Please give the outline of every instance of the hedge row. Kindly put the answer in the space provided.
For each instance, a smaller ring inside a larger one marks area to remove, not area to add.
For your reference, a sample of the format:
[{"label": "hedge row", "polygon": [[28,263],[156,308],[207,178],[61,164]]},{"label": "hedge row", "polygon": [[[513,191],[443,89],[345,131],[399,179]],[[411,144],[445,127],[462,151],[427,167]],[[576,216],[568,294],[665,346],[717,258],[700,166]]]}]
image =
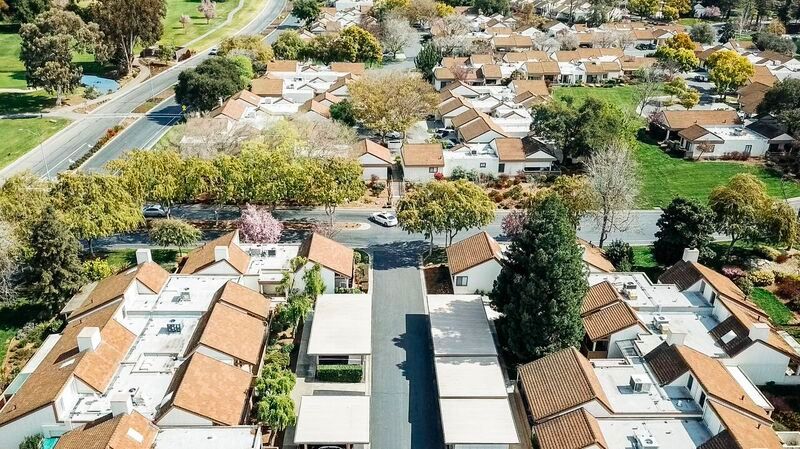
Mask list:
[{"label": "hedge row", "polygon": [[89,151],[70,164],[69,170],[74,170],[78,168],[102,148],[105,144],[122,131],[124,127],[120,125],[115,125],[115,126],[106,130],[106,131],[90,149]]},{"label": "hedge row", "polygon": [[317,377],[319,381],[326,382],[351,383],[358,383],[362,381],[363,377],[363,367],[360,365],[319,365],[317,372]]}]

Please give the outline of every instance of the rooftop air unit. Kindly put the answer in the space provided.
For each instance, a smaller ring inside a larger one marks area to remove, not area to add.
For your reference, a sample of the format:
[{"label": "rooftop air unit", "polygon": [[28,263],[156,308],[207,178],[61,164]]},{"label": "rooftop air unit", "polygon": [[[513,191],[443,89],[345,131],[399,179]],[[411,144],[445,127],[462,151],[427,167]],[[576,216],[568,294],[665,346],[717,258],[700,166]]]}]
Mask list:
[{"label": "rooftop air unit", "polygon": [[191,298],[190,291],[186,290],[180,292],[180,302],[189,301]]},{"label": "rooftop air unit", "polygon": [[177,334],[181,333],[182,329],[182,324],[181,322],[176,320],[177,319],[170,319],[166,326],[167,332],[171,334]]},{"label": "rooftop air unit", "polygon": [[634,393],[645,393],[649,392],[652,385],[650,378],[646,375],[642,374],[636,374],[631,376],[629,383],[630,387]]},{"label": "rooftop air unit", "polygon": [[267,254],[268,257],[275,257],[277,254],[277,252],[275,248],[270,248],[272,249],[268,249]]},{"label": "rooftop air unit", "polygon": [[636,449],[658,449],[659,447],[657,442],[653,435],[645,429],[640,429],[642,430],[635,431],[634,439],[636,444]]}]

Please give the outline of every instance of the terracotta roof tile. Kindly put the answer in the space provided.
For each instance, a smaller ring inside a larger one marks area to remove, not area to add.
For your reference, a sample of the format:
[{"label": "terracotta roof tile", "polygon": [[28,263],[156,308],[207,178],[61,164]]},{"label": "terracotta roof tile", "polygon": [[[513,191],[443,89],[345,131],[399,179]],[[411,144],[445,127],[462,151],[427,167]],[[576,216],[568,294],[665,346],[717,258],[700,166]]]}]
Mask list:
[{"label": "terracotta roof tile", "polygon": [[610,412],[611,406],[589,361],[572,346],[519,367],[518,374],[528,407],[533,416],[535,421],[543,421],[550,417],[597,399]]},{"label": "terracotta roof tile", "polygon": [[69,318],[73,319],[120,299],[133,281],[138,281],[154,293],[160,292],[169,277],[169,273],[157,264],[149,261],[136,267],[85,286],[77,295],[88,294],[82,303],[70,314]]},{"label": "terracotta roof tile", "polygon": [[678,132],[678,135],[689,141],[693,141],[697,139],[712,133],[700,125],[695,124]]},{"label": "terracotta roof tile", "polygon": [[190,252],[187,256],[183,264],[179,269],[179,274],[193,274],[215,263],[215,248],[218,246],[223,246],[228,248],[229,257],[227,260],[229,264],[241,274],[245,273],[249,264],[249,256],[238,245],[238,231],[233,231],[207,243],[201,247]]},{"label": "terracotta roof tile", "polygon": [[330,67],[331,71],[337,72],[341,72],[350,73],[354,75],[360,76],[364,74],[366,70],[365,64],[359,62],[355,63],[345,62],[331,62]]},{"label": "terracotta roof tile", "polygon": [[499,65],[491,64],[485,64],[478,69],[478,77],[486,79],[492,79],[496,80],[504,78],[503,77],[501,69]]},{"label": "terracotta roof tile", "polygon": [[536,95],[543,96],[549,96],[550,92],[544,80],[515,80],[511,82],[512,89],[513,87],[515,93],[519,94],[523,92],[530,92]]},{"label": "terracotta roof tile", "polygon": [[463,112],[452,119],[452,124],[454,128],[458,128],[480,117],[480,113],[474,108],[471,108],[464,112]]},{"label": "terracotta roof tile", "polygon": [[441,145],[437,144],[405,144],[401,151],[402,160],[404,166],[415,167],[444,167],[443,153]]},{"label": "terracotta roof tile", "polygon": [[500,247],[494,239],[485,232],[479,233],[455,243],[447,247],[446,251],[450,273],[455,274],[460,273],[490,260],[499,260],[502,256],[502,252]]},{"label": "terracotta roof tile", "polygon": [[280,97],[283,93],[283,79],[262,78],[264,77],[252,80],[251,85],[251,92],[261,97]]},{"label": "terracotta roof tile", "polygon": [[764,424],[722,404],[711,402],[710,407],[724,425],[725,429],[698,447],[698,449],[781,449],[785,447],[771,426]]},{"label": "terracotta roof tile", "polygon": [[534,426],[534,430],[540,449],[575,449],[598,448],[607,449],[608,446],[596,419],[582,407],[570,412]]},{"label": "terracotta roof tile", "polygon": [[270,305],[270,299],[257,292],[237,283],[233,281],[228,281],[216,294],[214,300],[226,303],[254,316],[263,320],[267,319],[269,315]]},{"label": "terracotta roof tile", "polygon": [[358,156],[369,154],[389,164],[393,164],[394,160],[389,149],[379,144],[368,139],[364,139],[356,143],[357,152]]},{"label": "terracotta roof tile", "polygon": [[729,125],[741,123],[736,111],[732,110],[670,110],[668,111],[662,111],[663,123],[671,130],[679,130],[687,128],[695,124],[703,126],[706,125]]},{"label": "terracotta roof tile", "polygon": [[262,348],[266,335],[267,325],[262,319],[254,317],[223,302],[216,302],[210,311],[206,313],[197,328],[187,349],[187,354],[193,353],[198,346],[202,345],[225,354],[254,366],[258,366],[261,355]]},{"label": "terracotta roof tile", "polygon": [[267,72],[296,72],[298,68],[298,61],[294,60],[276,60],[268,63],[266,68]]},{"label": "terracotta roof tile", "polygon": [[542,61],[540,62],[525,62],[525,68],[526,72],[530,75],[553,76],[560,74],[560,69],[557,61]]},{"label": "terracotta roof tile", "polygon": [[602,249],[582,239],[578,239],[578,243],[585,249],[582,256],[583,261],[591,267],[602,272],[615,272],[615,267],[605,256]]},{"label": "terracotta roof tile", "polygon": [[605,307],[586,314],[582,317],[583,326],[589,338],[594,341],[605,338],[615,333],[635,325],[640,324],[637,317],[631,308],[624,302],[619,300],[614,303]]},{"label": "terracotta roof tile", "polygon": [[304,257],[310,261],[318,264],[348,278],[353,276],[354,259],[354,251],[350,248],[317,233],[312,233],[302,244],[298,251],[298,256]]},{"label": "terracotta roof tile", "polygon": [[473,54],[468,57],[467,60],[471,65],[489,65],[494,64],[494,58],[489,54]]},{"label": "terracotta roof tile", "polygon": [[586,294],[582,303],[581,312],[582,315],[601,309],[621,300],[620,296],[614,287],[607,281],[603,281],[590,287]]},{"label": "terracotta roof tile", "polygon": [[518,138],[498,138],[494,140],[499,162],[521,162],[526,160],[526,156],[522,142],[522,140]]},{"label": "terracotta roof tile", "polygon": [[462,97],[454,96],[447,99],[440,104],[437,108],[438,113],[443,116],[461,107],[471,107],[470,103]]},{"label": "terracotta roof tile", "polygon": [[[134,411],[129,415],[125,414],[114,417],[110,414],[71,430],[59,438],[54,449],[150,449],[153,445],[159,429],[138,412]],[[130,434],[131,429],[141,437],[141,441],[135,440]]]}]

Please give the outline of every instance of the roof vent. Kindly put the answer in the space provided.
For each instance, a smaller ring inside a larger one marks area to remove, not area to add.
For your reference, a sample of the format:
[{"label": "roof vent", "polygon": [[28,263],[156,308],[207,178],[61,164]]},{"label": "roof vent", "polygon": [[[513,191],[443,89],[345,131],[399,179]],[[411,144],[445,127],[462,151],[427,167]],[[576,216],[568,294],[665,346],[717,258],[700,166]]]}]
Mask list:
[{"label": "roof vent", "polygon": [[636,449],[658,449],[659,445],[653,435],[645,428],[641,428],[634,431],[634,437],[636,444]]},{"label": "roof vent", "polygon": [[141,248],[136,250],[136,261],[138,265],[149,262],[153,262],[151,251],[149,248]]},{"label": "roof vent", "polygon": [[769,337],[770,331],[770,326],[766,323],[761,322],[757,322],[752,324],[749,331],[749,335],[750,339],[754,341],[756,340],[767,341]]}]

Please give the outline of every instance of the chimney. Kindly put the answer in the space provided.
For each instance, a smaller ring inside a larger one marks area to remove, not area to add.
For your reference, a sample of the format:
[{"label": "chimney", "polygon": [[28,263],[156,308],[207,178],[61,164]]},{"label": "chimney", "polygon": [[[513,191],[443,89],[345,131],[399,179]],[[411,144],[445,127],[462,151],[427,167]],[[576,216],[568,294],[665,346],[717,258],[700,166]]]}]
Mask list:
[{"label": "chimney", "polygon": [[114,417],[125,414],[129,414],[133,411],[132,400],[130,395],[125,393],[114,393],[110,398],[110,403],[112,415]]},{"label": "chimney", "polygon": [[670,345],[683,345],[687,334],[685,333],[668,331],[666,338],[666,342]]},{"label": "chimney", "polygon": [[229,250],[227,246],[216,246],[214,249],[214,261],[216,262],[229,259]]},{"label": "chimney", "polygon": [[699,256],[699,250],[694,248],[685,248],[683,252],[682,260],[686,261],[687,262],[698,262]]},{"label": "chimney", "polygon": [[79,352],[92,351],[98,347],[101,341],[100,331],[98,327],[85,327],[78,333],[77,340]]},{"label": "chimney", "polygon": [[136,250],[136,261],[138,265],[148,262],[153,262],[151,251],[149,248],[142,248]]},{"label": "chimney", "polygon": [[750,339],[754,341],[759,340],[766,342],[768,340],[770,332],[770,326],[766,323],[760,322],[756,322],[758,323],[753,323],[749,331],[749,335]]}]

